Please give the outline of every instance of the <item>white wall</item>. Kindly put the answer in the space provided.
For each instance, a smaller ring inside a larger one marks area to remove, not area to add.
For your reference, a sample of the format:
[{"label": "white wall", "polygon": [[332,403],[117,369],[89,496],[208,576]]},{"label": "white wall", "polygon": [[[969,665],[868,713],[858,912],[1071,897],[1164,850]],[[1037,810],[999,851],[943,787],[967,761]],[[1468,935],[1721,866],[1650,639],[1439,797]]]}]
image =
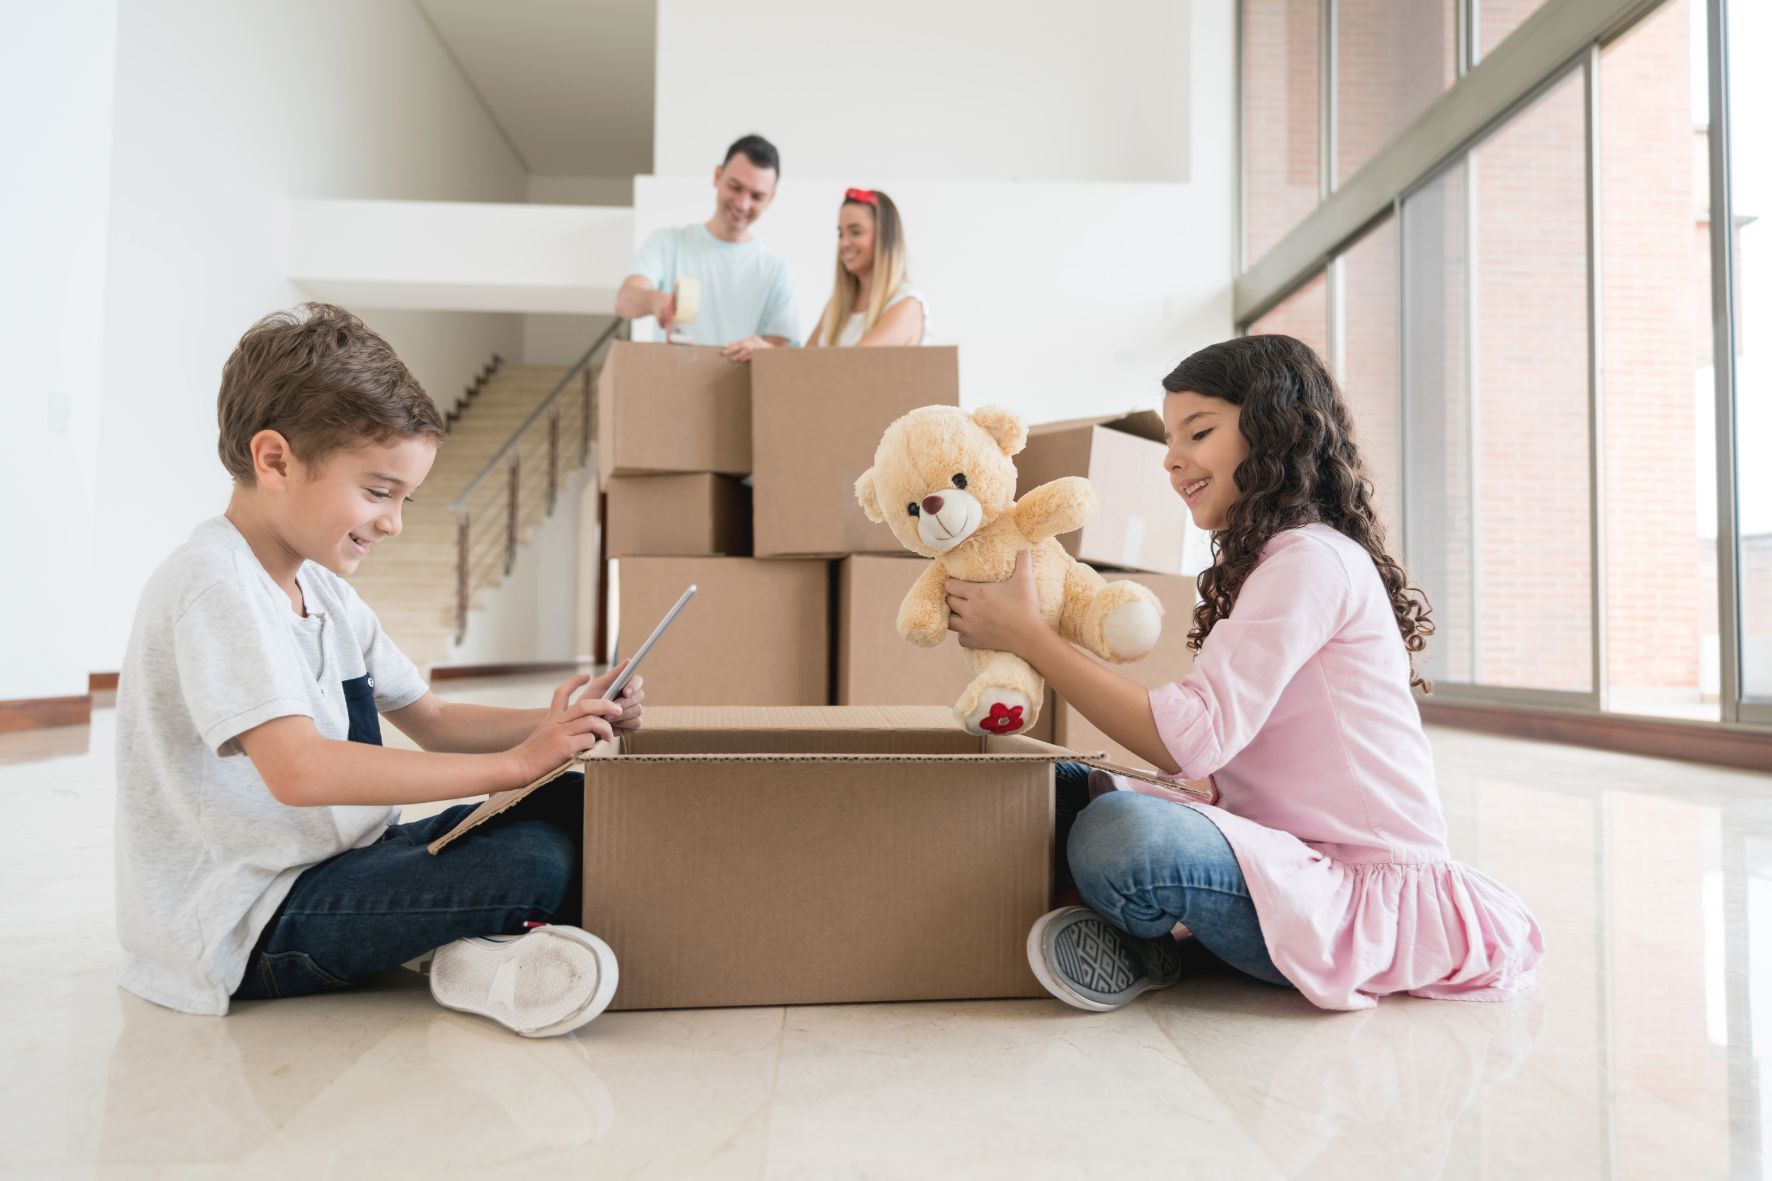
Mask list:
[{"label": "white wall", "polygon": [[[266,0],[158,0],[121,6],[117,27],[115,126],[102,344],[103,380],[98,519],[74,525],[97,539],[93,603],[65,608],[45,623],[53,634],[88,637],[82,668],[117,669],[139,588],[158,561],[202,519],[224,508],[229,486],[215,455],[214,401],[219,370],[236,339],[258,315],[304,298],[281,268],[286,206],[294,198],[523,201],[528,181],[522,165],[416,7],[408,3],[316,0],[293,6]],[[522,343],[518,316],[371,313],[445,406],[492,351],[515,359]]]},{"label": "white wall", "polygon": [[305,293],[350,306],[472,311],[613,314],[615,294],[631,260],[632,214],[627,208],[543,205],[514,202],[335,200],[299,200],[290,203],[284,269]]},{"label": "white wall", "polygon": [[11,179],[0,190],[0,350],[8,369],[0,421],[0,700],[77,695],[87,692],[88,663],[79,639],[89,623],[89,589],[96,570],[90,530],[96,491],[100,356],[112,131],[112,87],[117,19],[117,0],[68,0],[58,4],[13,6],[0,51],[0,155]]},{"label": "white wall", "polygon": [[[740,23],[718,21],[704,0],[661,0],[656,146],[661,175],[636,180],[636,239],[661,226],[707,219],[714,203],[707,157],[745,129],[780,137],[785,172],[775,204],[757,224],[756,235],[789,259],[808,328],[831,291],[836,216],[844,187],[860,182],[889,191],[904,214],[912,278],[929,296],[936,340],[960,345],[962,400],[1010,404],[1032,423],[1155,403],[1161,377],[1188,351],[1232,335],[1234,151],[1234,7],[1230,0],[1147,4],[1134,0],[1086,10],[1044,1],[1018,7],[1013,29],[985,36],[996,6],[941,5],[915,0],[883,31],[872,11],[787,3]],[[711,68],[716,60],[767,62],[738,85]],[[859,86],[855,79],[905,78],[903,86]],[[835,62],[850,84],[830,86]],[[1161,76],[1161,95],[1147,93],[1153,76]],[[1088,125],[1066,121],[1080,109]]]},{"label": "white wall", "polygon": [[[1229,124],[1229,92],[1201,108],[1199,89],[1190,89],[1191,8],[1226,78],[1231,65],[1230,0],[1099,0],[1021,0],[1016,4],[904,0],[886,6],[829,4],[826,0],[775,0],[738,9],[715,0],[659,0],[653,173],[660,176],[708,175],[730,141],[747,132],[763,133],[782,150],[784,178],[831,177],[874,188],[905,181],[1062,181],[1181,182],[1190,180],[1190,115],[1203,108],[1218,123]],[[1213,180],[1210,163],[1200,179]]]},{"label": "white wall", "polygon": [[[531,314],[524,317],[524,363],[569,365],[574,362],[609,323],[609,316]],[[619,207],[631,211],[634,201],[634,179],[632,175],[620,177],[531,174],[528,180],[527,198],[532,204]],[[625,244],[629,255],[621,260],[619,270],[624,278],[631,260],[631,241]]]}]

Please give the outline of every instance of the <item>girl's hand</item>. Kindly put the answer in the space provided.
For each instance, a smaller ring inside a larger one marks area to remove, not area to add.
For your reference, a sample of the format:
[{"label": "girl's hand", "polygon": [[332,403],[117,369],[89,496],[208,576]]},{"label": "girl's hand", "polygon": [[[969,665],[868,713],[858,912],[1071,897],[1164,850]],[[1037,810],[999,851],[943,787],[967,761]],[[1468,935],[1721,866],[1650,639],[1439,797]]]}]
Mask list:
[{"label": "girl's hand", "polygon": [[953,579],[947,580],[948,629],[958,633],[962,647],[1010,652],[1026,659],[1031,648],[1049,629],[1040,611],[1029,550],[1018,553],[1014,570],[1009,579],[1002,582],[971,582]]},{"label": "girl's hand", "polygon": [[[621,714],[613,719],[612,729],[617,737],[634,732],[641,728],[642,723],[644,692],[644,678],[636,675],[627,682],[616,701],[622,708]],[[625,660],[590,682],[588,695],[600,698],[630,662]]]},{"label": "girl's hand", "polygon": [[748,362],[752,357],[753,351],[775,347],[770,342],[761,336],[754,335],[726,345],[722,351],[724,357],[735,362]]},{"label": "girl's hand", "polygon": [[568,679],[557,687],[547,714],[531,736],[509,751],[514,761],[515,785],[528,784],[613,736],[612,721],[624,712],[620,703],[588,695],[572,700],[573,695],[592,679],[582,674]]}]

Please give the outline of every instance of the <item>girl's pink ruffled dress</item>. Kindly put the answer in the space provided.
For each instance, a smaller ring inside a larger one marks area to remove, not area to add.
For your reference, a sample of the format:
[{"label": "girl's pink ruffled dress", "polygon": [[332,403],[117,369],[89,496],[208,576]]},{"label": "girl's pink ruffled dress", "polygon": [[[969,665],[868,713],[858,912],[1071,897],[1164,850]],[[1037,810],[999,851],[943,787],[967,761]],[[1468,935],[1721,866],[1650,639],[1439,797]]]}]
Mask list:
[{"label": "girl's pink ruffled dress", "polygon": [[1428,998],[1506,1000],[1531,987],[1544,947],[1541,931],[1523,903],[1504,886],[1449,857],[1430,751],[1409,686],[1408,662],[1388,596],[1364,547],[1325,525],[1312,524],[1274,536],[1240,592],[1230,616],[1217,622],[1188,677],[1149,694],[1158,729],[1184,780],[1213,778],[1213,804],[1194,803],[1130,779],[1115,778],[1111,786],[1165,795],[1208,816],[1231,844],[1247,882],[1273,962],[1307,998],[1325,1009],[1371,1008],[1376,996],[1404,992]]}]

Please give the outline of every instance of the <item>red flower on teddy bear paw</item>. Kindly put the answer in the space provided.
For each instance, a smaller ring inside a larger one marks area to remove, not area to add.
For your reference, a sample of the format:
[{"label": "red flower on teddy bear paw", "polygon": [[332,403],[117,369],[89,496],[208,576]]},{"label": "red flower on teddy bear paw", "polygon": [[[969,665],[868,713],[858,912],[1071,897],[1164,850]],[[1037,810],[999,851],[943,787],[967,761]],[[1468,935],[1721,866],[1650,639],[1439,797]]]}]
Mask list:
[{"label": "red flower on teddy bear paw", "polygon": [[980,721],[981,728],[993,734],[1005,734],[1022,728],[1023,706],[1009,707],[1000,702],[992,703],[988,716]]}]

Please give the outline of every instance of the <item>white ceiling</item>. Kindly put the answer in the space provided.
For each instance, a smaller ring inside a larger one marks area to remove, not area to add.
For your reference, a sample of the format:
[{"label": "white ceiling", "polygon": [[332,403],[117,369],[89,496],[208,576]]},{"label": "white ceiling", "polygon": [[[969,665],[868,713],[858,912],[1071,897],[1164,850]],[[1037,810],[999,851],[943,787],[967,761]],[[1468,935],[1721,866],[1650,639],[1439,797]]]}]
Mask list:
[{"label": "white ceiling", "polygon": [[513,145],[531,174],[625,177],[652,172],[656,0],[415,0]]}]

